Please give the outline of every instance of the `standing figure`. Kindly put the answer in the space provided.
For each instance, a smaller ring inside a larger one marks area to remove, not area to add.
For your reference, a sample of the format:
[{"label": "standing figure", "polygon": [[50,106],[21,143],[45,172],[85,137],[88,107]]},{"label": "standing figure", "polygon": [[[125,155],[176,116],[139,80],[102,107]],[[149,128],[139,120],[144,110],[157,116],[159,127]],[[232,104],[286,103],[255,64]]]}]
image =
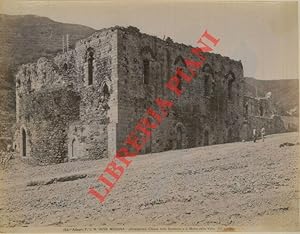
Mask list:
[{"label": "standing figure", "polygon": [[264,126],[263,128],[262,126],[261,133],[262,140],[264,143],[265,130]]},{"label": "standing figure", "polygon": [[253,141],[255,144],[257,137],[257,135],[255,127],[253,130]]}]

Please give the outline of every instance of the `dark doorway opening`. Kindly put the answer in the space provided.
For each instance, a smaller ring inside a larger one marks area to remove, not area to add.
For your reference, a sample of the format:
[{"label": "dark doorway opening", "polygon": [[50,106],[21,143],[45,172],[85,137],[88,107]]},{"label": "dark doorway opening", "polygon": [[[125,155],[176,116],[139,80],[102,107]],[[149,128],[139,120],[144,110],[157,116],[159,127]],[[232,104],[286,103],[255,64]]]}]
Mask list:
[{"label": "dark doorway opening", "polygon": [[73,139],[72,142],[72,148],[71,157],[74,158],[76,157],[76,139]]},{"label": "dark doorway opening", "polygon": [[145,153],[147,154],[152,152],[152,136],[151,134],[146,144]]},{"label": "dark doorway opening", "polygon": [[27,142],[26,137],[27,139],[26,132],[23,128],[22,130],[22,156],[25,157],[26,157],[27,149],[26,140]]},{"label": "dark doorway opening", "polygon": [[92,51],[89,52],[88,63],[88,85],[89,85],[93,84],[93,67],[94,55]]},{"label": "dark doorway opening", "polygon": [[227,142],[229,143],[233,141],[232,136],[232,131],[230,128],[228,131]]},{"label": "dark doorway opening", "polygon": [[210,145],[209,144],[209,134],[207,130],[205,130],[204,135],[204,146]]},{"label": "dark doorway opening", "polygon": [[177,147],[176,145],[177,149],[182,149],[182,142],[183,138],[182,133],[183,135],[182,130],[182,129],[183,128],[179,127],[177,129]]}]

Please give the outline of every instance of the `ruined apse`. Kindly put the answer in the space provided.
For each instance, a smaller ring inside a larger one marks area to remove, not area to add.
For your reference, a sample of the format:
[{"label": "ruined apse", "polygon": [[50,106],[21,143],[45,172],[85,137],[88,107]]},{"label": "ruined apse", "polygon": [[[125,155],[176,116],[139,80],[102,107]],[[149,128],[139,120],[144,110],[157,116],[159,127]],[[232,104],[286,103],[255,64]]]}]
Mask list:
[{"label": "ruined apse", "polygon": [[126,28],[114,27],[98,31],[89,37],[76,43],[75,48],[59,54],[51,59],[41,58],[35,63],[22,65],[16,76],[16,104],[17,108],[15,142],[17,152],[23,160],[38,164],[58,163],[79,159],[96,159],[113,156],[117,148],[122,145],[126,136],[133,128],[138,120],[157,97],[174,100],[175,106],[161,125],[153,134],[142,153],[159,152],[174,149],[178,149],[231,142],[249,138],[250,129],[258,123],[263,125],[268,121],[270,130],[274,128],[274,111],[269,111],[268,104],[264,104],[264,113],[248,112],[247,106],[257,106],[270,100],[259,101],[244,96],[244,80],[242,63],[217,54],[205,53],[206,61],[192,82],[188,85],[183,82],[179,84],[186,92],[178,99],[163,86],[174,73],[177,67],[186,68],[184,58],[191,58],[191,47],[173,42],[170,38],[164,40],[140,32],[137,28],[131,27]]}]

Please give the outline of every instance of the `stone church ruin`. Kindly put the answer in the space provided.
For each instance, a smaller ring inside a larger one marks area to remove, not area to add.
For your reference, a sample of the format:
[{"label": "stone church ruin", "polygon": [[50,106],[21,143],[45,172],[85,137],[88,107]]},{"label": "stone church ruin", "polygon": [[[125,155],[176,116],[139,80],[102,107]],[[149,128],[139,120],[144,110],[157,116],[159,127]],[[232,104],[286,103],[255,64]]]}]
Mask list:
[{"label": "stone church ruin", "polygon": [[[173,42],[170,38],[164,40],[142,33],[135,27],[124,28],[116,26],[98,31],[89,37],[76,43],[75,48],[58,54],[52,59],[41,58],[35,63],[22,65],[16,76],[16,118],[15,149],[23,160],[36,164],[44,164],[59,163],[74,160],[96,159],[113,156],[117,148],[121,146],[125,138],[157,96],[173,100],[172,94],[166,91],[164,85],[173,74],[177,67],[185,68],[184,58],[191,58],[190,46]],[[198,72],[197,78],[193,80],[183,95],[178,99],[168,117],[153,134],[142,153],[158,152],[175,149],[189,148],[251,139],[252,129],[264,126],[268,135],[286,130],[272,103],[272,97],[251,97],[245,95],[243,68],[242,63],[217,54],[205,53],[206,62]],[[183,82],[179,84],[183,90],[186,84]]]}]

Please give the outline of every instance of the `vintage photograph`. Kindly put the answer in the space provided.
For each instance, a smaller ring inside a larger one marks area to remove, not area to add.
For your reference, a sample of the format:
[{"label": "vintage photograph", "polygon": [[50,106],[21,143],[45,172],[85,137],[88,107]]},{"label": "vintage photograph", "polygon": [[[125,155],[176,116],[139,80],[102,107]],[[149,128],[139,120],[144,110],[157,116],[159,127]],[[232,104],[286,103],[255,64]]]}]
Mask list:
[{"label": "vintage photograph", "polygon": [[0,0],[0,232],[125,232],[130,232],[285,231],[300,231],[299,214],[299,150],[298,1],[238,1],[156,0],[150,1],[138,0]]}]

